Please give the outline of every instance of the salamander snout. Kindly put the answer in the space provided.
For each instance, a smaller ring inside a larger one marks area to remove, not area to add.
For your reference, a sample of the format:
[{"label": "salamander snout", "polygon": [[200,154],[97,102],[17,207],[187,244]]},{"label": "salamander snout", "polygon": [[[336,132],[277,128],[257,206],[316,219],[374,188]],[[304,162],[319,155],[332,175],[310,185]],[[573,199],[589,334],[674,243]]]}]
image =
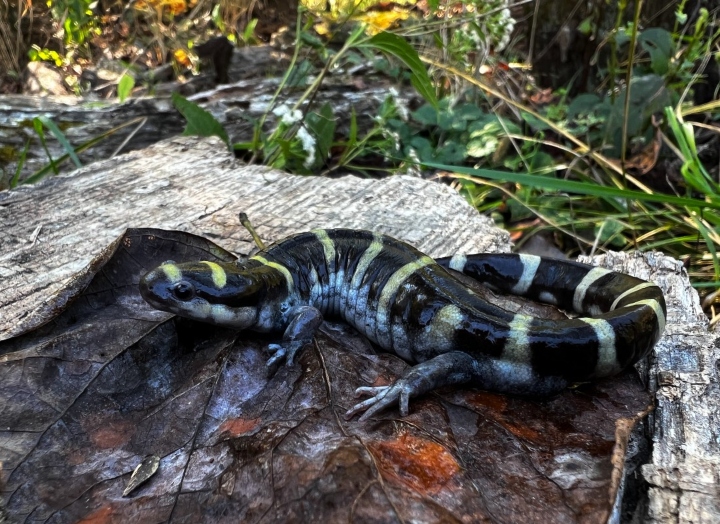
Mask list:
[{"label": "salamander snout", "polygon": [[154,307],[167,311],[176,312],[171,306],[174,302],[190,302],[196,295],[196,287],[190,282],[181,278],[181,273],[174,270],[178,268],[174,264],[166,263],[149,272],[141,278],[139,285],[140,292],[143,298]]}]

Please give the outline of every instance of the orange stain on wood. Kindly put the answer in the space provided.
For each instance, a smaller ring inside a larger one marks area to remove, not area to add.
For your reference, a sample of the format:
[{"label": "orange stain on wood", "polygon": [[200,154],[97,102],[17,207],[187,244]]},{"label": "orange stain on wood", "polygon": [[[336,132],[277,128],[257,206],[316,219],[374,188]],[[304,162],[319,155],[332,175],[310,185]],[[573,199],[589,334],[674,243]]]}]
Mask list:
[{"label": "orange stain on wood", "polygon": [[230,437],[239,437],[251,431],[257,427],[261,420],[260,418],[249,419],[241,418],[237,418],[235,419],[230,419],[226,421],[220,426],[219,433]]},{"label": "orange stain on wood", "polygon": [[425,494],[435,494],[442,490],[459,472],[461,468],[450,452],[444,447],[433,441],[416,437],[408,434],[403,434],[397,439],[370,444],[370,448],[384,477],[388,479],[395,480],[418,492]]}]

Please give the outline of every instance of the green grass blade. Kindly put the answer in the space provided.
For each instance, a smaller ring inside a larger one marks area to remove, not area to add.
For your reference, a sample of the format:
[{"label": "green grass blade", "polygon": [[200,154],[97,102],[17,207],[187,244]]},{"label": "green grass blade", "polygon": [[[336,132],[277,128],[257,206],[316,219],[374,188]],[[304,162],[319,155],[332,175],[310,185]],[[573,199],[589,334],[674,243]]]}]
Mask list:
[{"label": "green grass blade", "polygon": [[[81,153],[115,133],[121,129],[135,124],[143,120],[146,117],[138,117],[105,132],[100,135],[85,142],[76,148],[76,153]],[[46,176],[51,169],[56,169],[54,161],[53,163],[42,168],[23,181],[23,184],[31,184],[39,181]],[[69,159],[69,155],[67,153],[56,160],[58,165],[63,163]]]},{"label": "green grass blade", "polygon": [[65,136],[55,123],[47,117],[41,115],[38,119],[55,137],[63,147],[78,169],[83,166],[82,165],[73,148]]},{"label": "green grass blade", "polygon": [[357,119],[356,114],[353,107],[351,107],[351,112],[350,123],[349,134],[346,147],[349,149],[353,148],[357,145],[358,129]]},{"label": "green grass blade", "polygon": [[665,107],[665,113],[666,119],[669,124],[682,155],[683,165],[681,168],[681,173],[688,184],[693,188],[707,195],[708,197],[713,196],[717,197],[720,192],[720,186],[715,182],[699,159],[692,126],[687,123],[680,120],[670,107]]},{"label": "green grass blade", "polygon": [[439,170],[452,172],[476,177],[515,183],[532,187],[593,196],[607,199],[618,198],[658,203],[666,203],[698,209],[707,208],[720,209],[720,201],[708,201],[671,195],[645,193],[640,191],[616,188],[583,182],[574,181],[533,174],[517,173],[448,165],[429,162],[424,162],[423,166]]},{"label": "green grass blade", "polygon": [[707,288],[709,287],[716,288],[720,287],[720,282],[718,281],[715,281],[711,282],[693,282],[691,283],[694,288]]},{"label": "green grass blade", "polygon": [[18,184],[20,175],[25,163],[27,154],[30,144],[30,139],[28,139],[19,159],[14,176],[10,181],[9,186],[10,189],[14,189]]},{"label": "green grass blade", "polygon": [[46,144],[46,139],[42,121],[38,117],[34,117],[32,123],[33,121],[33,127],[36,133],[39,137],[43,148],[49,160],[49,164],[48,166],[56,175],[59,172],[56,164]]},{"label": "green grass blade", "polygon": [[695,216],[690,215],[692,220],[705,241],[707,247],[709,251],[712,255],[712,261],[714,269],[715,275],[715,280],[720,279],[720,264],[718,260],[717,254],[714,243],[710,236],[710,233],[702,222]]}]

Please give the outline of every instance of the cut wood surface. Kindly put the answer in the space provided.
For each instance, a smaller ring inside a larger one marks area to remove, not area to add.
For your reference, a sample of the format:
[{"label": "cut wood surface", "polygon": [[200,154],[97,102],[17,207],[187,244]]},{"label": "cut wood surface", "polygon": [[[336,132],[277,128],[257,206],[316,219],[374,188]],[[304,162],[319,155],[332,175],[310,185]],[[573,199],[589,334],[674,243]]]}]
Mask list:
[{"label": "cut wood surface", "polygon": [[[88,166],[67,176],[49,179],[41,184],[0,194],[0,341],[39,326],[54,310],[73,297],[59,294],[71,279],[83,279],[85,269],[129,227],[153,227],[186,231],[201,235],[236,253],[249,253],[253,248],[249,235],[238,223],[237,212],[246,211],[263,239],[270,242],[296,232],[325,226],[373,229],[406,240],[434,257],[456,253],[509,251],[509,237],[476,212],[449,186],[410,177],[380,179],[297,177],[260,167],[246,167],[236,162],[219,140],[178,137],[142,150]],[[720,464],[718,365],[720,354],[681,263],[658,254],[609,254],[593,262],[655,281],[666,292],[668,315],[665,335],[655,349],[648,368],[642,370],[651,390],[656,390],[657,406],[645,427],[654,445],[648,460],[638,468],[650,487],[634,518],[651,522],[720,522],[719,482]],[[639,441],[624,426],[628,419],[619,419],[616,430],[616,487],[623,485],[622,456]],[[618,498],[612,519],[625,518]],[[10,451],[0,446],[0,461],[9,461]],[[622,494],[622,487],[610,493]]]}]

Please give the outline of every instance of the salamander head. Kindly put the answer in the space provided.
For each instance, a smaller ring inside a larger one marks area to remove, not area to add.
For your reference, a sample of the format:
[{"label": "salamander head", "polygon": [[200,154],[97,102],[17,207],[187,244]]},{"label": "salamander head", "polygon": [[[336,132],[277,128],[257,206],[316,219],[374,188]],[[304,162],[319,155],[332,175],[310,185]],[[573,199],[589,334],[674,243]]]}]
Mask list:
[{"label": "salamander head", "polygon": [[245,329],[253,326],[257,319],[258,308],[264,286],[261,279],[256,278],[249,272],[239,270],[236,265],[204,261],[179,264],[168,261],[143,276],[139,284],[141,296],[153,307],[191,319],[237,329]]}]

